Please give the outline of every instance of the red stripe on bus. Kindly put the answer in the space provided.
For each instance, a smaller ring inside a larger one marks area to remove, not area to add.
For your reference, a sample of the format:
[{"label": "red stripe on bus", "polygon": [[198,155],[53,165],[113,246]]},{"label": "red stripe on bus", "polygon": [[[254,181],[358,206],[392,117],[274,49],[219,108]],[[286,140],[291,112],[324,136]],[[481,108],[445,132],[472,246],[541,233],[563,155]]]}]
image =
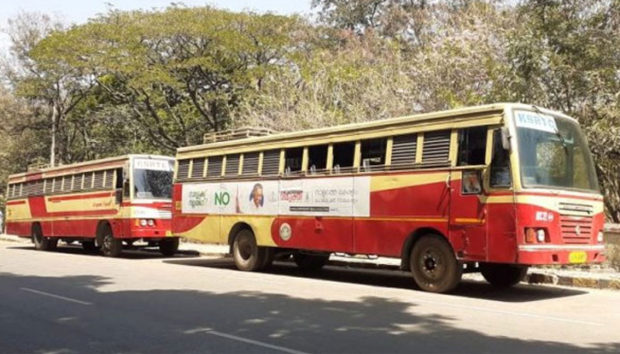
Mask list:
[{"label": "red stripe on bus", "polygon": [[100,210],[78,211],[56,212],[49,212],[44,216],[48,217],[69,216],[85,216],[108,215],[113,215],[118,213],[118,209],[105,209],[104,210]]},{"label": "red stripe on bus", "polygon": [[181,233],[189,231],[193,229],[203,221],[205,220],[205,216],[175,216],[175,220],[172,224],[172,233],[175,234]]},{"label": "red stripe on bus", "polygon": [[12,205],[17,205],[26,204],[26,201],[24,200],[19,200],[17,201],[8,201],[6,204],[7,206]]},{"label": "red stripe on bus", "polygon": [[28,175],[26,177],[26,181],[29,181],[38,180],[42,178],[42,173],[38,173],[34,174]]},{"label": "red stripe on bus", "polygon": [[144,207],[156,209],[171,209],[173,205],[169,202],[149,203],[141,203],[123,202],[121,205],[124,207]]},{"label": "red stripe on bus", "polygon": [[96,198],[109,197],[114,196],[114,192],[104,192],[100,193],[85,195],[72,195],[68,196],[50,197],[48,200],[51,202],[57,202],[71,200],[76,200],[91,199]]}]

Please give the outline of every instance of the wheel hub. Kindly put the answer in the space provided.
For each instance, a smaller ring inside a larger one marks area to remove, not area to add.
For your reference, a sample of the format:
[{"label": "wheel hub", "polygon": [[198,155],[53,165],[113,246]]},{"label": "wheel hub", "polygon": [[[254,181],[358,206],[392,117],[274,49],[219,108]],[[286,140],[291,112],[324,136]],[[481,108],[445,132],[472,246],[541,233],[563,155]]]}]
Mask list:
[{"label": "wheel hub", "polygon": [[240,255],[244,260],[248,260],[251,257],[252,253],[252,245],[251,245],[249,240],[245,239],[243,239],[239,241],[239,251]]},{"label": "wheel hub", "polygon": [[421,261],[422,270],[425,275],[430,279],[435,279],[441,276],[442,272],[443,272],[442,263],[441,257],[436,254],[433,250],[428,250],[424,254]]},{"label": "wheel hub", "polygon": [[426,256],[424,259],[425,270],[432,271],[436,268],[437,263],[433,256]]}]

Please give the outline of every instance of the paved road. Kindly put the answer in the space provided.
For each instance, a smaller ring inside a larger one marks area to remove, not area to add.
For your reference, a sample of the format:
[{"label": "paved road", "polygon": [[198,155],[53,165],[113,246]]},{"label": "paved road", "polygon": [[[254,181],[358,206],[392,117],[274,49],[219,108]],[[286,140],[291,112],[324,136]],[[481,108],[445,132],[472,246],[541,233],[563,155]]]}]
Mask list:
[{"label": "paved road", "polygon": [[466,281],[451,295],[429,294],[415,290],[405,273],[346,269],[329,267],[317,275],[305,276],[291,265],[277,264],[267,273],[245,273],[234,270],[231,261],[186,255],[173,258],[160,258],[157,253],[133,252],[118,260],[84,254],[80,249],[66,249],[56,252],[39,252],[23,244],[0,242],[0,353],[86,353],[109,352],[136,353],[177,353],[190,352],[213,353],[393,353],[400,352],[438,353],[454,352],[531,353],[601,352],[620,353],[620,292],[521,285],[510,291],[496,291],[483,282]]}]

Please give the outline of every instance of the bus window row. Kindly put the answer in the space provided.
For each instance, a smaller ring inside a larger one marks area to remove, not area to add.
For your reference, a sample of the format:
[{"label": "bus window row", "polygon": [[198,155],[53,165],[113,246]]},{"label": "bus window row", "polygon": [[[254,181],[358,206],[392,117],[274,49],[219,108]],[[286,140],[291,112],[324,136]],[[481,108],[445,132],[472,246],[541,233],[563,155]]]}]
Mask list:
[{"label": "bus window row", "polygon": [[[84,192],[108,189],[113,189],[115,178],[115,169],[97,171],[80,173],[54,177],[45,178],[27,182],[15,183],[9,184],[7,197],[10,199],[24,198],[32,196],[78,192]],[[119,173],[120,169],[116,171]]]},{"label": "bus window row", "polygon": [[[408,134],[359,140],[297,147],[183,159],[178,160],[176,179],[230,178],[234,177],[316,175],[382,171],[387,170],[402,170],[418,168],[446,167],[451,165],[450,150],[452,139],[452,130]],[[475,127],[456,130],[458,149],[456,156],[456,164],[460,166],[485,164],[488,126]]]}]

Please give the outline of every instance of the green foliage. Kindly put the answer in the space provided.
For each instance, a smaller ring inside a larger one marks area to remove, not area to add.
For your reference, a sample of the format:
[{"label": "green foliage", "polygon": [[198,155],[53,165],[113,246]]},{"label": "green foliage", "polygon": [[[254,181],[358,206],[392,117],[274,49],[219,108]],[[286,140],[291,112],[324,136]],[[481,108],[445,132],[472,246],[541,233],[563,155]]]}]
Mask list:
[{"label": "green foliage", "polygon": [[105,91],[112,104],[126,107],[131,119],[145,132],[150,144],[160,146],[160,150],[171,153],[179,146],[199,143],[205,131],[223,129],[231,123],[231,113],[246,94],[257,89],[267,73],[278,68],[285,59],[293,43],[289,34],[302,26],[301,21],[294,17],[229,12],[210,8],[184,8],[172,7],[162,12],[111,12],[88,24],[74,28],[62,35],[70,39],[63,40],[78,46],[62,52],[63,59],[88,71],[97,78],[97,84]]}]

